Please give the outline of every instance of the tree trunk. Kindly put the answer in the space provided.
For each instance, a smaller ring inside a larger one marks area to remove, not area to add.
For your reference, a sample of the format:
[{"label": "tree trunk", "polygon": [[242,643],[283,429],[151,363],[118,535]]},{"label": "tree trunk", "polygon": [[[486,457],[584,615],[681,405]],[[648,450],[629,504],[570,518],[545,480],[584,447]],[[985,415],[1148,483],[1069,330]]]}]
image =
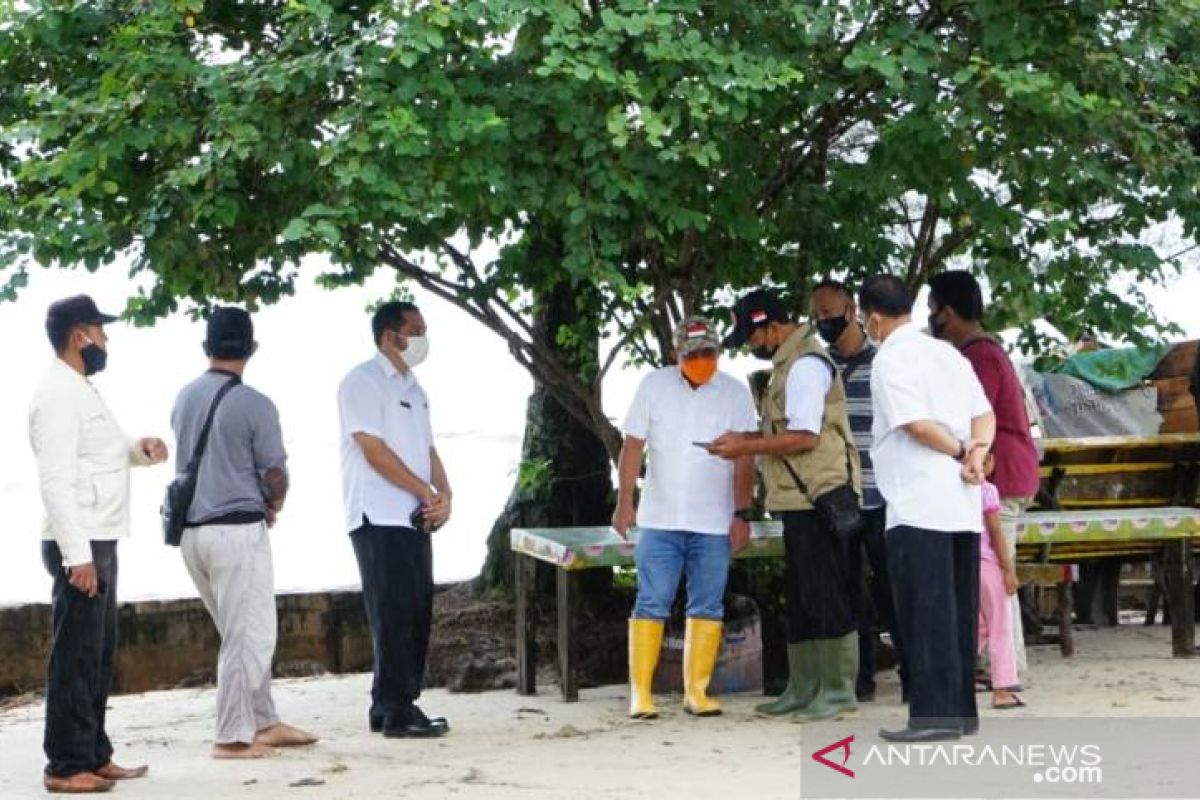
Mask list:
[{"label": "tree trunk", "polygon": [[[543,384],[537,382],[528,403],[521,469],[507,504],[489,534],[487,556],[479,581],[481,591],[492,594],[510,594],[513,580],[513,563],[508,534],[513,527],[544,527],[602,525],[610,521],[613,503],[610,452],[597,434],[568,413]],[[579,290],[562,282],[538,299],[539,310],[534,323],[546,342],[557,342],[556,332],[562,325],[575,325],[590,312],[581,308]],[[595,369],[600,327],[598,317],[586,347],[561,352],[563,359],[570,359],[573,367],[584,373]],[[602,590],[612,583],[610,570],[595,570],[585,574],[584,595]]]}]

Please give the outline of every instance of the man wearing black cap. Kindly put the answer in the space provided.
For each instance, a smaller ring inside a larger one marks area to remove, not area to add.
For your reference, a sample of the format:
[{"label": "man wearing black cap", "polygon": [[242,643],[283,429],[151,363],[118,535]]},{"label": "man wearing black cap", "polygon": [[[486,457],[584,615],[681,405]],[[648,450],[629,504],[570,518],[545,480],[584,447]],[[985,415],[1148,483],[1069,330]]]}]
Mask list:
[{"label": "man wearing black cap", "polygon": [[46,512],[42,548],[43,563],[54,580],[52,595],[53,640],[47,677],[44,786],[50,792],[88,793],[108,791],[116,780],[142,777],[148,768],[125,769],[112,762],[113,747],[104,728],[117,634],[117,540],[129,536],[129,466],[159,464],[167,458],[166,445],[158,438],[128,439],[88,378],[104,369],[107,359],[105,326],[118,318],[100,312],[91,298],[81,295],[51,304],[45,321],[46,331],[56,356],[35,393],[29,413],[29,433],[38,468],[41,492]]},{"label": "man wearing black cap", "polygon": [[223,387],[230,386],[217,405],[180,545],[187,569],[221,636],[217,673],[217,728],[212,755],[219,759],[259,758],[274,754],[274,747],[308,745],[317,738],[281,722],[270,693],[271,665],[276,643],[277,626],[269,529],[281,508],[289,486],[278,410],[268,397],[241,383],[246,364],[257,348],[250,314],[240,308],[215,308],[208,320],[204,350],[209,359],[209,370],[180,391],[171,418],[177,441],[177,471],[182,473],[189,464],[209,413]]},{"label": "man wearing black cap", "polygon": [[857,509],[861,496],[860,464],[848,418],[845,390],[835,365],[808,324],[795,324],[775,294],[759,289],[740,299],[733,309],[735,328],[724,343],[727,348],[748,346],[757,357],[772,361],[772,374],[760,406],[762,433],[747,435],[731,432],[716,439],[709,452],[725,458],[758,455],[767,493],[766,509],[782,519],[788,576],[787,595],[789,684],[778,700],[758,706],[758,712],[771,715],[793,714],[802,720],[827,719],[856,709],[855,682],[858,669],[857,618],[848,533],[838,534],[828,515],[818,508],[833,496]]}]

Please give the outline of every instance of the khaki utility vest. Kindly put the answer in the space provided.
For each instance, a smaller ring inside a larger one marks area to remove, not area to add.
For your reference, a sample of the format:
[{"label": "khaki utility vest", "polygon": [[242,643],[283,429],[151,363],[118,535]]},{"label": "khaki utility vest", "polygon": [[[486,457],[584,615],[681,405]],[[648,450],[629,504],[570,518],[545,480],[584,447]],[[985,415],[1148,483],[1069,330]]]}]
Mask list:
[{"label": "khaki utility vest", "polygon": [[[817,356],[832,370],[833,382],[825,398],[822,424],[817,447],[810,451],[785,456],[763,456],[760,465],[766,490],[766,509],[773,512],[813,509],[812,499],[849,482],[861,499],[861,467],[847,415],[845,390],[838,370],[808,325],[802,324],[779,348],[773,358],[773,368],[760,408],[763,435],[779,434],[787,430],[786,403],[786,384],[791,367],[800,357]],[[803,492],[787,468],[789,464],[809,491]]]}]

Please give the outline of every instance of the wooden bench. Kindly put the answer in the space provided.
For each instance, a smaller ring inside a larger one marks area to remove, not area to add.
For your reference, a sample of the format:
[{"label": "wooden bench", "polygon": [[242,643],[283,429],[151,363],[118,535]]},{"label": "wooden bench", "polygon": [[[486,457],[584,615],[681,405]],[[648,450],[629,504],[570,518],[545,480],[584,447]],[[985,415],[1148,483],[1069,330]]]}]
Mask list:
[{"label": "wooden bench", "polygon": [[[572,702],[578,699],[574,630],[578,573],[586,569],[624,567],[632,566],[638,531],[631,529],[629,541],[623,540],[611,527],[577,527],[546,529],[512,529],[509,542],[515,555],[517,690],[522,695],[536,694],[536,660],[534,636],[537,625],[532,600],[535,564],[539,561],[556,566],[557,645],[561,692],[565,701]],[[774,558],[783,556],[782,528],[778,523],[759,522],[751,524],[752,540],[735,558]]]},{"label": "wooden bench", "polygon": [[[1036,503],[1040,510],[1073,510],[1200,506],[1200,433],[1177,433],[1164,435],[1091,437],[1044,440],[1041,470],[1041,489]],[[1155,578],[1146,602],[1149,609],[1155,609],[1166,590],[1159,550],[1137,543],[1103,542],[1090,549],[1091,558],[1083,564],[1076,602],[1082,617],[1106,625],[1117,625],[1122,564],[1134,561],[1150,561]]]},{"label": "wooden bench", "polygon": [[[1024,515],[1019,524],[1018,561],[1029,565],[1021,568],[1030,579],[1049,582],[1070,595],[1061,566],[1106,553],[1107,546],[1161,553],[1170,585],[1175,588],[1168,595],[1173,625],[1173,652],[1178,657],[1194,655],[1194,608],[1191,598],[1193,545],[1200,540],[1200,509],[1184,508],[1102,510],[1096,511],[1034,512]],[[528,696],[536,693],[535,615],[532,600],[535,564],[540,561],[556,567],[557,645],[562,699],[574,702],[578,697],[574,628],[578,573],[586,569],[632,566],[637,531],[632,531],[628,542],[607,527],[543,529],[513,529],[509,538],[515,561],[518,692]],[[734,557],[740,559],[783,557],[782,525],[777,522],[756,522],[751,525],[752,536],[749,545]],[[1070,647],[1069,605],[1065,616],[1060,612],[1060,630]]]},{"label": "wooden bench", "polygon": [[1178,433],[1152,436],[1118,436],[1044,440],[1040,472],[1042,480],[1037,505],[1047,510],[1135,508],[1200,505],[1200,433]]}]

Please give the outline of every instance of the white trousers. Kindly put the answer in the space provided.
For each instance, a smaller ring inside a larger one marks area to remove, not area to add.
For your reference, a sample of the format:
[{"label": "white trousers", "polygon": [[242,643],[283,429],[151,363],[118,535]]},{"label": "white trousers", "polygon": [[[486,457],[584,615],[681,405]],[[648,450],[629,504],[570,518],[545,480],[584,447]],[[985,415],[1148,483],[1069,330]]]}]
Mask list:
[{"label": "white trousers", "polygon": [[277,637],[277,621],[273,580],[273,564],[268,529],[264,522],[238,525],[214,525],[185,529],[181,543],[183,559],[203,602],[215,624],[221,640],[217,669],[217,744],[252,743],[257,732],[280,722],[270,692],[271,668]]}]

